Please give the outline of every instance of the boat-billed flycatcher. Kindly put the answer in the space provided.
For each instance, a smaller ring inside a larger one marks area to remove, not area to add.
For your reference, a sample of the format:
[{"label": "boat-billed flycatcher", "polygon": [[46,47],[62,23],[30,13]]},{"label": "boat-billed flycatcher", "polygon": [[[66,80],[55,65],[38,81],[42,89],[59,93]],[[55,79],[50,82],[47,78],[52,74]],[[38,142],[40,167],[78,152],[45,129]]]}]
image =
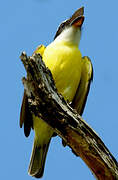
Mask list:
[{"label": "boat-billed flycatcher", "polygon": [[[62,23],[59,27],[54,38],[54,41],[46,47],[42,45],[36,49],[35,53],[40,53],[47,67],[51,70],[56,86],[58,90],[64,97],[68,102],[72,102],[72,107],[76,109],[80,115],[82,115],[85,105],[89,90],[90,86],[90,83],[92,79],[93,73],[92,65],[90,60],[87,56],[83,57],[82,56],[78,47],[80,42],[81,34],[81,29],[84,19],[84,8],[82,7],[75,12],[72,17]],[[20,126],[21,128],[24,122],[24,131],[26,138],[29,134],[32,127],[35,133],[34,143],[32,152],[31,159],[28,172],[32,176],[39,178],[43,176],[44,167],[46,156],[51,138],[53,135],[53,129],[47,124],[44,121],[33,115],[32,116],[28,107],[28,99],[26,94],[24,91],[24,95],[21,109],[20,120]]]}]

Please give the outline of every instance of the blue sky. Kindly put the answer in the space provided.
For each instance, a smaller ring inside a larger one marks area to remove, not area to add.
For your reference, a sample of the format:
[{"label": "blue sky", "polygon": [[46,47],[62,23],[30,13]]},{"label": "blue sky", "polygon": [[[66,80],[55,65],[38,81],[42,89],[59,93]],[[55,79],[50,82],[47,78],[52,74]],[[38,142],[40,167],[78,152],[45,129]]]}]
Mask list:
[{"label": "blue sky", "polygon": [[[100,136],[113,155],[118,161],[118,143],[117,139],[118,135],[117,128],[118,130],[118,74],[118,59],[117,55],[118,51],[118,12],[117,10],[118,4],[117,0],[110,1],[106,0],[101,0],[97,1],[93,0],[90,1],[86,0],[72,0],[74,1],[62,0],[58,1],[52,0],[22,0],[18,1],[14,0],[6,0],[1,1],[0,10],[0,50],[1,66],[0,75],[1,79],[0,102],[1,116],[0,135],[1,139],[0,158],[0,167],[1,171],[0,175],[0,179],[7,180],[7,179],[18,180],[24,179],[29,180],[34,179],[28,175],[27,172],[33,141],[33,131],[28,139],[24,137],[23,130],[19,128],[19,115],[23,92],[23,87],[21,79],[26,74],[23,66],[19,58],[21,52],[25,50],[28,55],[31,55],[35,48],[40,44],[48,44],[52,41],[58,26],[60,22],[70,17],[75,10],[82,6],[85,6],[85,19],[82,36],[80,44],[80,49],[83,56],[88,55],[92,61],[94,69],[94,78],[89,95],[86,107],[84,112],[83,117],[87,122]],[[64,148],[61,146],[61,138],[57,137],[52,139],[46,162],[44,175],[42,180],[55,180],[66,179],[70,180],[77,179],[83,179],[90,180],[94,179],[93,175],[81,159],[72,154],[70,149],[68,147]]]}]

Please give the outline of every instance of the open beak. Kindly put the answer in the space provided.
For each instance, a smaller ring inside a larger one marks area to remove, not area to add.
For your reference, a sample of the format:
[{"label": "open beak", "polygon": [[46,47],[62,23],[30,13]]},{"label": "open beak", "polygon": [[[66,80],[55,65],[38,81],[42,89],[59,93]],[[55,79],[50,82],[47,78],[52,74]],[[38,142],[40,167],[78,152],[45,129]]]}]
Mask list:
[{"label": "open beak", "polygon": [[74,13],[70,18],[63,22],[61,24],[58,29],[54,38],[54,39],[63,31],[66,26],[73,26],[77,28],[79,27],[80,29],[84,21],[84,15],[83,17],[84,11],[84,7],[82,7],[80,8],[76,11]]},{"label": "open beak", "polygon": [[76,27],[80,27],[80,29],[84,21],[84,16],[82,16],[84,15],[80,16],[74,19],[71,23],[72,26]]}]

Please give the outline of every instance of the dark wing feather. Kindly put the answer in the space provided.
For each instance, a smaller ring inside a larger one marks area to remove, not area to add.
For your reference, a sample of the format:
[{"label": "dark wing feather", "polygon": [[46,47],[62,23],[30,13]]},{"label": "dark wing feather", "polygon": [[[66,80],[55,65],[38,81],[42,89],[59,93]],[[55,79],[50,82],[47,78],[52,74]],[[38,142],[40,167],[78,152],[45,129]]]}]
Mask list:
[{"label": "dark wing feather", "polygon": [[79,114],[82,115],[82,113],[83,113],[86,102],[90,87],[91,82],[93,79],[93,69],[91,61],[89,57],[86,56],[82,58],[82,64],[83,62],[82,69],[82,70],[80,82],[76,93],[74,98],[72,102],[72,107],[76,109]]},{"label": "dark wing feather", "polygon": [[24,90],[24,94],[21,108],[20,117],[20,125],[21,129],[24,123],[24,133],[26,137],[28,137],[30,133],[31,129],[33,126],[32,115],[29,109],[28,100],[28,98],[25,91]]}]

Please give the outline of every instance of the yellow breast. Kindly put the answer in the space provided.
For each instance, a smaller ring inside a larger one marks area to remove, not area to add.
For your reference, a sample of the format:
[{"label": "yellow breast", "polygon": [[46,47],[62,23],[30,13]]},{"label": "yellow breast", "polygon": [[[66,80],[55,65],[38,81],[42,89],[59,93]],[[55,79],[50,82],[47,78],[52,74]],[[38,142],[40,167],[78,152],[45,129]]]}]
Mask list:
[{"label": "yellow breast", "polygon": [[81,74],[81,54],[77,46],[67,43],[62,42],[64,43],[60,43],[54,44],[56,43],[51,43],[45,50],[43,55],[43,59],[46,65],[51,71],[57,88],[60,94],[61,93],[67,101],[72,101],[73,98],[75,94],[80,80]]}]

